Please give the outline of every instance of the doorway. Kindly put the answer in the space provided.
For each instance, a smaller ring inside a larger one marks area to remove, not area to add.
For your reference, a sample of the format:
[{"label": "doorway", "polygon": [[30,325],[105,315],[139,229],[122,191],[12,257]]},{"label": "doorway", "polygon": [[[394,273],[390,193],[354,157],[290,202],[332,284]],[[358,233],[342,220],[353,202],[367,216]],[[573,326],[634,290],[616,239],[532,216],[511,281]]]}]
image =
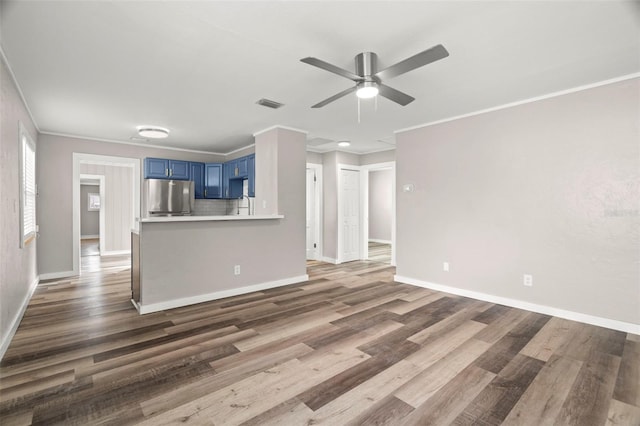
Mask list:
[{"label": "doorway", "polygon": [[100,186],[100,197],[101,229],[99,233],[99,246],[100,256],[96,257],[101,260],[104,256],[119,255],[130,256],[130,235],[131,229],[137,229],[140,215],[140,160],[136,158],[129,158],[97,155],[80,153],[73,153],[73,273],[79,276],[82,256],[81,231],[81,175],[98,175],[104,177],[104,182]]},{"label": "doorway", "polygon": [[105,220],[104,209],[101,208],[104,199],[105,179],[105,175],[80,174],[80,219],[81,257],[94,256],[100,256],[101,252],[101,241],[104,242],[104,236]]},{"label": "doorway", "polygon": [[391,167],[371,170],[369,170],[368,176],[368,204],[364,207],[368,208],[368,260],[386,263],[391,263],[392,242],[392,214],[393,216],[392,203],[393,171]]},{"label": "doorway", "polygon": [[361,166],[363,174],[362,182],[363,188],[363,206],[365,210],[363,224],[362,241],[363,259],[379,262],[388,263],[395,267],[395,235],[396,231],[395,192],[395,162],[386,162]]},{"label": "doorway", "polygon": [[321,240],[322,230],[322,165],[309,163],[308,162],[306,172],[306,260],[321,260],[322,254],[322,238]]}]

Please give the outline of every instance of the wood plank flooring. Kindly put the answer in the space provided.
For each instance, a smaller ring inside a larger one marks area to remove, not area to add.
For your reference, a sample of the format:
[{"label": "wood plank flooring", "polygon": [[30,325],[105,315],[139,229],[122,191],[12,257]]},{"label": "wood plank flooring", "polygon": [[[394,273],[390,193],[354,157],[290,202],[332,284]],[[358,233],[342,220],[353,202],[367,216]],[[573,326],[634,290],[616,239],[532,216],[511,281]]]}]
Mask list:
[{"label": "wood plank flooring", "polygon": [[178,424],[211,425],[555,425],[640,425],[640,340],[638,336],[393,282],[394,267],[373,261],[332,265],[310,261],[308,282],[142,316],[129,304],[129,258],[86,257],[81,277],[41,283],[0,366],[0,424],[5,425]]},{"label": "wood plank flooring", "polygon": [[96,239],[81,239],[81,257],[90,256],[100,256],[99,243],[99,239],[95,238]]},{"label": "wood plank flooring", "polygon": [[376,242],[368,241],[368,249],[369,253],[368,258],[370,261],[374,261],[379,262],[390,264],[391,262],[391,244],[380,243]]}]

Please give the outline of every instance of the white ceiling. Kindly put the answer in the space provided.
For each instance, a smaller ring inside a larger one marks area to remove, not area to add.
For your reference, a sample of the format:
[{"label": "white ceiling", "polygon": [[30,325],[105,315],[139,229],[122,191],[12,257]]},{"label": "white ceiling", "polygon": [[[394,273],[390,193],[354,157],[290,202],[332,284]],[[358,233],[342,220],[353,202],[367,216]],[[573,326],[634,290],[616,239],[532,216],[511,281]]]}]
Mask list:
[{"label": "white ceiling", "polygon": [[[396,130],[639,72],[640,68],[640,3],[611,1],[591,2],[496,1],[450,2],[282,2],[92,1],[76,2],[46,1],[4,1],[1,6],[0,42],[40,131],[119,141],[131,141],[137,125],[152,124],[170,128],[170,138],[150,144],[224,153],[253,143],[252,133],[278,124],[308,131],[312,150],[335,150],[335,140],[351,140],[352,146],[345,150],[360,153],[392,148]],[[302,57],[313,56],[353,71],[353,56],[364,51],[377,52],[381,69],[437,44],[444,44],[451,56],[385,82],[417,99],[403,108],[385,99],[362,102],[360,124],[354,93],[318,110],[309,106],[351,86],[351,81],[300,62]],[[255,104],[262,97],[286,104],[276,111]]]}]

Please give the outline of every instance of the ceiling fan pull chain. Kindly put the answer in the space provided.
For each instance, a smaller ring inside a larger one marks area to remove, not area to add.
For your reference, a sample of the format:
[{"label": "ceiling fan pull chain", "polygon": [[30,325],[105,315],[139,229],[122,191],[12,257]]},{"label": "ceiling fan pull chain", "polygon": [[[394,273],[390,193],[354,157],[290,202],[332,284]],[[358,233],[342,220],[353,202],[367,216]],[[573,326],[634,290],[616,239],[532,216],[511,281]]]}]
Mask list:
[{"label": "ceiling fan pull chain", "polygon": [[374,98],[374,112],[378,113],[377,112],[377,103],[378,97],[377,94]]},{"label": "ceiling fan pull chain", "polygon": [[357,98],[357,106],[358,120],[359,125],[360,123],[361,112],[360,109],[360,98]]}]

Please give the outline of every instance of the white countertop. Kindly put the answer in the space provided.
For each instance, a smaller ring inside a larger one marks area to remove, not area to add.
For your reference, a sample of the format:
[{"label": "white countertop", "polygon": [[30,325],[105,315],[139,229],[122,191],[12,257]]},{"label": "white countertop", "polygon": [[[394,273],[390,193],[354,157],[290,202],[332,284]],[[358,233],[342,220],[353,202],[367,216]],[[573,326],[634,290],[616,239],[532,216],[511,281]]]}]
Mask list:
[{"label": "white countertop", "polygon": [[194,215],[192,216],[163,216],[143,218],[139,220],[142,223],[176,222],[212,221],[223,221],[246,220],[257,220],[280,219],[285,217],[282,215],[226,215],[210,216]]}]

